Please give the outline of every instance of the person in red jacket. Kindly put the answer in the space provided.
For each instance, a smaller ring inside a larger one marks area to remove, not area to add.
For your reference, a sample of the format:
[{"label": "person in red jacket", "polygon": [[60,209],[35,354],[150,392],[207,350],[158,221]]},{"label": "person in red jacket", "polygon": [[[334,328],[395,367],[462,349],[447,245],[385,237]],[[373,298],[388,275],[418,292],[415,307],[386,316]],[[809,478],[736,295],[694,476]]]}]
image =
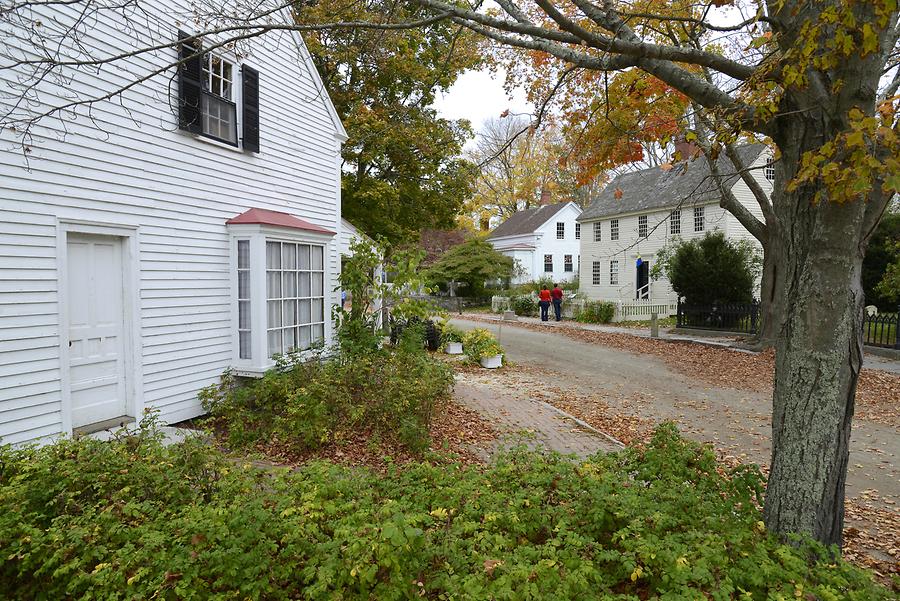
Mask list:
[{"label": "person in red jacket", "polygon": [[548,313],[549,307],[551,303],[551,294],[546,285],[543,285],[541,290],[539,294],[539,304],[541,312],[541,321],[548,321]]},{"label": "person in red jacket", "polygon": [[557,322],[561,320],[561,307],[562,301],[564,294],[558,283],[555,283],[552,291],[551,292],[552,303],[554,308],[555,318]]}]

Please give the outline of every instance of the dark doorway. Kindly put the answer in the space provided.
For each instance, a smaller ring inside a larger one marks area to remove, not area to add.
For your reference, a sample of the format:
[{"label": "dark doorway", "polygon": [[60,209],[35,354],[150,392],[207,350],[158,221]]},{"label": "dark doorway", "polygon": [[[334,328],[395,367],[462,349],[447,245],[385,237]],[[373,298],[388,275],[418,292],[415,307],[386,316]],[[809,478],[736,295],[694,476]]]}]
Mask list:
[{"label": "dark doorway", "polygon": [[650,295],[649,286],[649,262],[643,261],[636,267],[636,299],[649,299]]}]

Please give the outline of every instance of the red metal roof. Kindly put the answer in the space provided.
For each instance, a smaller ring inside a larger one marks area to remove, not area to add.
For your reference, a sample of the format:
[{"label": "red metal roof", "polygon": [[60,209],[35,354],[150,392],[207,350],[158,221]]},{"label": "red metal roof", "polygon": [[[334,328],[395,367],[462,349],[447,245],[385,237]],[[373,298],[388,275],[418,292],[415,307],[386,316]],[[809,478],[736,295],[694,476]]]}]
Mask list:
[{"label": "red metal roof", "polygon": [[333,235],[335,232],[293,216],[287,213],[257,208],[253,208],[241,214],[226,221],[227,225],[236,224],[259,224],[298,229]]}]

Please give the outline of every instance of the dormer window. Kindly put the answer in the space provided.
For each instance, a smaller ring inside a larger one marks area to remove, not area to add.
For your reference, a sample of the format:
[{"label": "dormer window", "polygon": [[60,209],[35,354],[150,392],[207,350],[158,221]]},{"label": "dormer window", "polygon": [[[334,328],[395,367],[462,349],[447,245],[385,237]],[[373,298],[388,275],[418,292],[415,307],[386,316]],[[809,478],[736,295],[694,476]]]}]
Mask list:
[{"label": "dormer window", "polygon": [[204,93],[202,98],[203,134],[233,145],[237,145],[237,106],[234,98],[233,89],[235,70],[234,64],[223,58],[212,53],[204,55],[203,68],[203,89]]}]

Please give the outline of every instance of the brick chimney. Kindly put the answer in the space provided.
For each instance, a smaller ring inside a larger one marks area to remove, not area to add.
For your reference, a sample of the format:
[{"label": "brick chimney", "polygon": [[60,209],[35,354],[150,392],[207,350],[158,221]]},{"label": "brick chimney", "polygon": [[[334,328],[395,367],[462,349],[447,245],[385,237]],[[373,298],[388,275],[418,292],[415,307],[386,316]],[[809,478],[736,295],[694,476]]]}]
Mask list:
[{"label": "brick chimney", "polygon": [[540,205],[543,206],[551,204],[551,191],[547,189],[542,189],[540,197]]}]

